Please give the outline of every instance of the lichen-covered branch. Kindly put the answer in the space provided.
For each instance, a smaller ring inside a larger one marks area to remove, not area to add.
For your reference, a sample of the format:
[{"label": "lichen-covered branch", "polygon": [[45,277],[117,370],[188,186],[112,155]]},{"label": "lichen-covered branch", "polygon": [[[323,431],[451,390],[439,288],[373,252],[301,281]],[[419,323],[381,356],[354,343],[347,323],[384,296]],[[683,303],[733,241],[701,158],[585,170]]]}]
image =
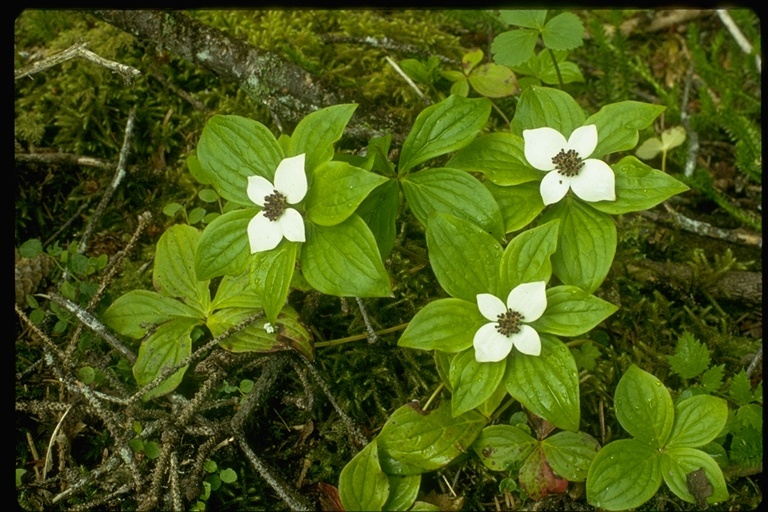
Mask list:
[{"label": "lichen-covered branch", "polygon": [[[181,12],[175,11],[133,10],[97,10],[92,13],[100,19],[132,34],[147,44],[180,57],[215,73],[222,79],[236,83],[252,97],[267,107],[279,120],[288,125],[295,125],[301,118],[314,111],[335,104],[354,102],[354,98],[342,93],[339,89],[273,53],[256,48],[217,29],[206,25]],[[402,127],[398,127],[394,121],[374,112],[366,111],[362,104],[347,129],[347,135],[357,140],[366,141],[372,137],[392,133],[394,141],[403,140]]]}]

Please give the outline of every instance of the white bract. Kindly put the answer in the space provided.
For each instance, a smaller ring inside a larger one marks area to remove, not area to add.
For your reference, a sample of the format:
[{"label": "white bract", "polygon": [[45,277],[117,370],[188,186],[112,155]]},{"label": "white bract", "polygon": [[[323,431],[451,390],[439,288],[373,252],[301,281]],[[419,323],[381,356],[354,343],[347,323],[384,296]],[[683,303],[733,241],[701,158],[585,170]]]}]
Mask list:
[{"label": "white bract", "polygon": [[494,295],[485,293],[477,295],[477,304],[482,315],[491,322],[484,325],[475,333],[473,343],[475,351],[475,357],[478,362],[497,362],[508,356],[514,346],[524,354],[539,356],[541,349],[540,335],[532,327],[526,324],[537,320],[544,313],[547,303],[544,281],[520,284],[509,293],[506,304]]},{"label": "white bract", "polygon": [[548,173],[543,179],[540,185],[540,192],[545,205],[553,204],[561,200],[571,188],[579,198],[589,202],[605,200],[615,200],[615,179],[613,171],[606,163],[600,160],[587,158],[594,152],[598,142],[597,129],[595,125],[586,125],[574,130],[568,140],[557,130],[545,127],[523,131],[525,158],[534,168]]},{"label": "white bract", "polygon": [[248,176],[247,196],[263,209],[250,221],[247,229],[251,253],[273,250],[279,244],[283,237],[294,242],[305,242],[305,229],[302,216],[296,209],[288,208],[285,203],[295,205],[306,196],[308,185],[304,168],[305,154],[283,159],[278,166],[275,174],[274,185],[261,176]]}]

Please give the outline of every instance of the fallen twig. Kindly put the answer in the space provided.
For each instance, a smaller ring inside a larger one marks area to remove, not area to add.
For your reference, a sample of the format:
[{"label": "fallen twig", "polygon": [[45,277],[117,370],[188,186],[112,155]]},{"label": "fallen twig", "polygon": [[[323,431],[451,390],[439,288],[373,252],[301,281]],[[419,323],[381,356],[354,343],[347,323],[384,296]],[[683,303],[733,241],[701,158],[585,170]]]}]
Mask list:
[{"label": "fallen twig", "polygon": [[[753,53],[753,46],[746,38],[736,24],[726,9],[716,9],[716,13],[731,35],[744,53],[749,54]],[[761,58],[759,54],[755,54],[755,58],[756,66],[759,73],[761,73]]]},{"label": "fallen twig", "polygon": [[426,105],[430,105],[431,101],[423,93],[407,74],[401,69],[397,63],[388,56],[385,56],[385,59],[390,66],[396,71],[417,94],[422,100]]},{"label": "fallen twig", "polygon": [[665,203],[664,206],[670,215],[666,216],[652,211],[647,211],[639,212],[640,215],[654,221],[670,225],[698,235],[726,241],[743,245],[762,247],[762,237],[756,234],[749,233],[739,229],[735,230],[719,228],[705,222],[691,219],[677,212]]}]

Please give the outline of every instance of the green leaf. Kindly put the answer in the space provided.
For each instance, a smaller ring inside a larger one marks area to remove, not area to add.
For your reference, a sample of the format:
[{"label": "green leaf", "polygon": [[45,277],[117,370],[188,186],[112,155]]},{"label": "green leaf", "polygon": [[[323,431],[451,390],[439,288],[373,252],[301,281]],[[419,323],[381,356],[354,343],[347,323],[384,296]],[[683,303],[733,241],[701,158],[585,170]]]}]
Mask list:
[{"label": "green leaf", "polygon": [[729,391],[729,395],[737,405],[741,406],[749,403],[753,401],[754,397],[752,393],[749,378],[743,369],[734,376],[730,384]]},{"label": "green leaf", "polygon": [[21,244],[19,248],[19,252],[22,257],[30,259],[35,257],[42,253],[43,249],[41,241],[38,239],[30,239]]},{"label": "green leaf", "polygon": [[501,247],[492,236],[472,222],[442,213],[434,213],[429,220],[426,233],[429,256],[433,272],[443,289],[452,296],[476,304],[476,295],[482,293],[494,293],[502,251]]},{"label": "green leaf", "polygon": [[674,355],[666,357],[669,362],[671,370],[685,379],[691,379],[697,376],[706,370],[710,365],[710,358],[709,351],[705,345],[694,338],[691,333],[685,331],[678,340],[676,346]]},{"label": "green leaf", "polygon": [[448,168],[438,168],[425,170],[405,176],[401,181],[404,194],[411,210],[419,221],[426,227],[430,214],[437,212],[448,214],[474,222],[496,238],[501,239],[504,234],[503,218],[498,205],[490,192],[476,179],[462,170]]},{"label": "green leaf", "polygon": [[477,138],[455,153],[445,166],[471,172],[481,172],[496,185],[510,186],[533,181],[540,182],[545,174],[530,167],[527,163],[524,156],[524,142],[521,137],[505,132],[494,132]]},{"label": "green leaf", "polygon": [[379,452],[377,444],[377,440],[373,440],[362,450],[342,469],[339,479],[339,496],[344,509],[348,511],[380,511],[387,500],[390,490],[388,475],[383,472],[379,462]]},{"label": "green leaf", "polygon": [[16,468],[15,471],[15,484],[17,488],[21,487],[23,484],[22,479],[23,475],[29,472],[25,469],[21,468]]},{"label": "green leaf", "polygon": [[506,66],[492,63],[486,63],[474,69],[469,76],[468,80],[473,89],[483,96],[491,98],[499,98],[509,96],[514,94],[518,91],[516,78],[514,72]]},{"label": "green leaf", "polygon": [[704,390],[708,392],[713,392],[719,390],[723,382],[725,364],[714,366],[705,371],[701,376],[701,385]]},{"label": "green leaf", "polygon": [[663,172],[652,168],[639,161],[633,156],[628,156],[611,166],[614,171],[616,199],[615,201],[600,201],[588,203],[595,209],[613,215],[650,209],[672,196],[689,190],[688,186]]},{"label": "green leaf", "polygon": [[462,57],[462,68],[465,74],[470,73],[483,59],[484,54],[481,49],[477,48],[469,51]]},{"label": "green leaf", "polygon": [[541,354],[537,356],[529,356],[514,350],[508,362],[505,380],[507,391],[527,409],[563,430],[578,431],[580,414],[578,373],[574,358],[566,346],[559,340],[551,335],[541,334]]},{"label": "green leaf", "polygon": [[284,239],[274,250],[256,253],[251,256],[251,286],[262,301],[267,320],[273,324],[276,320],[277,316],[284,306],[289,290],[295,267],[299,244]]},{"label": "green leaf", "polygon": [[517,29],[499,33],[493,40],[491,46],[491,50],[494,62],[498,64],[510,67],[516,66],[525,62],[533,56],[539,34],[539,30],[523,29]]},{"label": "green leaf", "polygon": [[491,393],[490,397],[483,402],[478,406],[475,409],[489,419],[493,419],[493,416],[501,404],[508,395],[505,385],[502,378],[499,382],[495,390]]},{"label": "green leaf", "polygon": [[552,50],[571,50],[581,46],[583,44],[584,28],[580,20],[575,14],[566,12],[558,15],[548,21],[541,31],[542,39],[545,47]]},{"label": "green leaf", "polygon": [[661,457],[661,469],[664,480],[672,492],[684,501],[691,503],[697,503],[696,497],[689,491],[688,475],[698,470],[703,469],[711,491],[707,496],[701,495],[700,499],[712,504],[722,502],[728,499],[727,487],[721,470],[713,458],[709,455],[700,450],[682,447],[674,447],[665,451]]},{"label": "green leaf", "polygon": [[506,360],[490,363],[483,363],[476,361],[474,350],[470,349],[455,355],[451,362],[449,373],[449,379],[453,390],[452,403],[452,415],[455,417],[467,411],[474,409],[491,397],[502,380],[506,367]]},{"label": "green leaf", "polygon": [[654,158],[663,151],[663,147],[661,141],[656,137],[645,140],[637,149],[635,155],[640,159],[645,160],[649,160]]},{"label": "green leaf", "polygon": [[233,211],[222,214],[205,227],[200,238],[194,258],[194,265],[197,278],[202,279],[210,279],[227,274],[234,275],[241,273],[245,267],[250,253],[249,241],[247,231],[248,225],[258,212],[255,208],[246,208]]},{"label": "green leaf", "polygon": [[585,117],[583,110],[570,95],[557,89],[532,85],[523,91],[512,121],[510,125],[511,132],[516,135],[522,137],[523,130],[544,127],[550,127],[560,132],[567,139],[573,130],[583,125]]},{"label": "green leaf", "polygon": [[642,130],[650,126],[659,115],[666,110],[665,106],[633,101],[624,101],[603,106],[598,112],[584,121],[584,125],[596,124],[598,134],[598,145],[589,158],[599,158],[606,154],[633,149],[637,145],[639,138],[638,130]]},{"label": "green leaf", "polygon": [[558,249],[552,258],[553,272],[565,284],[577,286],[590,293],[597,289],[608,274],[615,254],[617,242],[617,231],[614,221],[609,215],[595,210],[581,201],[568,196],[542,215],[541,221],[545,222],[560,218]]},{"label": "green leaf", "polygon": [[[541,52],[538,58],[547,60],[541,65],[541,70],[537,76],[544,83],[552,85],[557,85],[560,81],[558,77],[557,72],[547,52]],[[563,61],[558,63],[561,78],[564,84],[576,82],[584,82],[585,80],[580,69],[575,63],[568,61]]]},{"label": "green leaf", "polygon": [[[287,306],[278,317],[274,332],[266,332],[264,319],[259,319],[237,332],[222,340],[219,345],[226,350],[237,353],[248,352],[271,352],[295,348],[312,360],[313,352],[310,335],[298,320],[298,314]],[[218,336],[247,319],[259,310],[251,308],[228,308],[215,311],[209,317],[206,324],[214,337]]]},{"label": "green leaf", "polygon": [[486,419],[477,411],[470,411],[457,417],[452,417],[450,401],[444,401],[437,409],[425,412],[418,409],[417,405],[409,404],[398,408],[390,417],[377,437],[381,467],[387,474],[410,475],[436,470],[446,465],[467,451],[486,423]]},{"label": "green leaf", "polygon": [[721,432],[726,423],[728,415],[728,406],[725,400],[707,395],[697,395],[680,402],[675,409],[675,419],[671,434],[666,447],[679,447],[698,448],[714,440]]},{"label": "green leaf", "polygon": [[448,298],[432,301],[416,313],[398,341],[398,346],[423,350],[438,350],[450,353],[459,352],[472,347],[474,335],[481,326],[489,322],[480,313],[476,303],[472,303],[459,299]]},{"label": "green leaf", "polygon": [[408,475],[404,476],[396,475],[387,475],[389,482],[389,496],[382,510],[396,511],[403,510],[409,510],[418,495],[421,481],[421,475]]},{"label": "green leaf", "polygon": [[[151,336],[142,342],[137,358],[133,366],[133,375],[140,387],[149,383],[161,374],[166,368],[173,367],[188,357],[191,353],[191,339],[190,334],[193,328],[201,322],[197,319],[176,318],[159,326]],[[145,401],[171,392],[179,385],[188,366],[185,365],[169,377],[158,386],[148,392],[142,397]]]},{"label": "green leaf", "polygon": [[204,316],[197,310],[186,305],[180,301],[167,297],[151,291],[141,290],[132,290],[121,296],[112,303],[102,316],[102,321],[108,326],[123,335],[138,339],[144,337],[150,325],[157,325],[179,317],[203,320]]},{"label": "green leaf", "polygon": [[200,183],[204,185],[208,185],[211,184],[211,178],[206,172],[199,160],[196,154],[192,153],[187,158],[187,166],[189,170],[193,177]]},{"label": "green leaf", "polygon": [[274,182],[274,174],[283,157],[283,152],[272,133],[262,124],[253,120],[233,115],[216,115],[209,119],[201,135],[197,150],[197,156],[205,177],[219,194],[223,198],[244,206],[252,206],[253,202],[247,197],[247,178],[256,174]]},{"label": "green leaf", "polygon": [[553,470],[560,476],[572,482],[581,482],[585,480],[591,463],[600,448],[599,443],[589,434],[582,432],[569,432],[563,431],[555,434],[545,439],[541,442],[542,451]]},{"label": "green leaf", "polygon": [[518,9],[513,10],[500,10],[499,15],[502,20],[509,25],[510,25],[539,30],[543,29],[545,25],[547,10],[541,9],[530,10]]},{"label": "green leaf", "polygon": [[544,332],[561,336],[578,336],[591,330],[609,316],[618,310],[617,306],[585,292],[577,287],[564,285],[547,289],[547,308],[543,316],[530,324],[539,332]]},{"label": "green leaf", "polygon": [[315,171],[313,185],[309,190],[304,203],[307,219],[318,225],[325,226],[330,226],[338,224],[349,217],[372,190],[388,180],[386,178],[348,164],[344,162],[330,161],[319,165]]},{"label": "green leaf", "polygon": [[204,208],[197,207],[190,212],[188,216],[188,221],[190,225],[196,224],[202,220],[205,216],[207,212]]},{"label": "green leaf", "polygon": [[261,297],[251,286],[251,273],[249,268],[245,271],[235,276],[224,276],[220,282],[214,298],[210,307],[211,311],[230,307],[251,308],[259,309],[262,306],[261,301]]},{"label": "green leaf", "polygon": [[520,467],[539,442],[517,427],[509,425],[493,425],[483,429],[471,447],[486,467],[494,471],[506,471]]},{"label": "green leaf", "polygon": [[613,441],[601,449],[594,458],[588,472],[586,487],[588,503],[598,508],[613,511],[630,509],[638,507],[653,497],[660,487],[662,480],[661,458],[655,448],[634,439]]},{"label": "green leaf", "polygon": [[537,446],[520,469],[518,475],[520,486],[527,496],[534,500],[540,500],[549,495],[563,494],[568,488],[568,481],[555,474],[542,451],[541,446]]},{"label": "green leaf", "polygon": [[222,482],[227,484],[235,482],[237,479],[237,474],[232,468],[227,468],[222,470],[219,474],[219,476]]},{"label": "green leaf", "polygon": [[317,290],[330,295],[364,297],[376,297],[391,296],[391,290],[389,277],[384,267],[374,238],[369,228],[361,218],[354,214],[342,223],[331,227],[317,226],[311,223],[307,223],[306,241],[303,245],[300,259],[302,272],[307,281]]},{"label": "green leaf", "polygon": [[187,225],[174,225],[167,229],[158,242],[156,248],[153,273],[153,285],[160,294],[169,297],[178,298],[203,315],[207,312],[210,301],[209,283],[204,276],[200,281],[195,272],[195,255],[198,243],[201,236],[199,230]]},{"label": "green leaf", "polygon": [[381,256],[386,259],[393,249],[396,237],[396,220],[399,213],[400,205],[399,187],[396,180],[388,180],[387,182],[374,189],[361,203],[356,212],[367,224],[375,238]]},{"label": "green leaf", "polygon": [[653,375],[640,369],[636,365],[631,365],[619,382],[616,388],[614,401],[616,416],[623,428],[640,442],[657,449],[665,446],[672,431],[674,420],[674,407],[670,394],[664,385]]},{"label": "green leaf", "polygon": [[334,153],[333,144],[340,139],[347,124],[351,118],[357,106],[356,104],[340,104],[321,109],[309,114],[300,121],[291,136],[286,157],[295,156],[303,153],[306,154],[305,167],[307,173],[310,177],[318,166],[323,163],[331,160]]},{"label": "green leaf", "polygon": [[540,181],[529,182],[514,186],[498,186],[486,180],[485,186],[489,189],[499,205],[505,222],[505,229],[507,233],[520,230],[532,222],[545,208],[540,191]]},{"label": "green leaf", "polygon": [[404,173],[422,162],[461,148],[470,142],[485,125],[490,114],[491,106],[490,101],[486,98],[467,99],[460,96],[453,95],[440,102],[424,109],[418,116],[402,147],[399,163],[399,174]]},{"label": "green leaf", "polygon": [[178,212],[184,208],[181,204],[174,202],[165,205],[162,211],[166,216],[170,217],[174,217]]},{"label": "green leaf", "polygon": [[464,79],[454,82],[451,87],[449,92],[452,95],[463,97],[467,97],[469,93],[469,81],[465,78]]},{"label": "green leaf", "polygon": [[502,295],[510,291],[520,284],[541,281],[548,282],[551,276],[552,270],[550,258],[557,248],[558,221],[554,220],[518,234],[506,247],[501,260],[498,287]]},{"label": "green leaf", "polygon": [[198,193],[198,197],[203,201],[207,203],[214,203],[218,201],[219,197],[215,190],[208,188],[203,188]]}]

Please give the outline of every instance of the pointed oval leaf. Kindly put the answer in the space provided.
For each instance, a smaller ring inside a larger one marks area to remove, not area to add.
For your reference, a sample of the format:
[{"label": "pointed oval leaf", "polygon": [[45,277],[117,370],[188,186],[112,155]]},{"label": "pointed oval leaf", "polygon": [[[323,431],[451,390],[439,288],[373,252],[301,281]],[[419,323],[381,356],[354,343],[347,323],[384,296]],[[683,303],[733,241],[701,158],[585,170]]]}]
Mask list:
[{"label": "pointed oval leaf", "polygon": [[485,425],[486,419],[477,411],[470,411],[457,417],[452,417],[450,400],[440,404],[437,409],[425,412],[419,409],[417,405],[410,404],[402,406],[392,414],[377,437],[381,467],[388,474],[406,475],[417,474],[438,469],[448,464],[461,454],[465,453]]},{"label": "pointed oval leaf", "polygon": [[559,340],[551,335],[541,334],[541,355],[531,356],[514,351],[508,362],[505,380],[507,391],[531,412],[564,430],[578,431],[580,417],[578,372],[574,358],[569,349]]},{"label": "pointed oval leaf", "polygon": [[450,353],[459,352],[472,347],[474,335],[481,326],[488,322],[480,313],[476,304],[459,299],[439,299],[429,303],[417,312],[398,341],[398,346],[424,350],[438,350]]},{"label": "pointed oval leaf", "polygon": [[400,208],[400,199],[399,188],[396,180],[390,180],[374,189],[362,202],[356,211],[369,227],[376,240],[382,258],[386,259],[393,249],[396,237],[396,221]]},{"label": "pointed oval leaf", "polygon": [[388,180],[385,177],[369,172],[344,162],[330,161],[320,165],[315,169],[313,185],[309,190],[304,202],[307,218],[318,225],[330,226],[338,224],[349,217],[372,190]]},{"label": "pointed oval leaf", "polygon": [[192,319],[202,319],[200,312],[186,305],[180,301],[167,297],[151,291],[141,290],[132,290],[115,300],[102,315],[102,321],[108,326],[123,335],[138,339],[144,336],[151,325],[158,325],[178,317],[184,317]]},{"label": "pointed oval leaf", "polygon": [[689,190],[688,186],[665,173],[647,166],[632,156],[628,156],[612,166],[613,171],[614,169],[616,201],[598,201],[589,204],[595,209],[613,215],[650,209],[672,196]]},{"label": "pointed oval leaf", "polygon": [[431,215],[427,225],[427,243],[432,270],[443,289],[452,296],[472,303],[476,302],[476,296],[481,293],[494,293],[502,251],[501,247],[492,236],[472,222],[442,213],[436,213]]},{"label": "pointed oval leaf", "polygon": [[598,145],[590,156],[592,158],[599,158],[606,154],[633,149],[637,145],[639,138],[638,130],[642,130],[650,126],[659,115],[666,110],[665,106],[633,101],[623,101],[603,106],[599,111],[591,116],[585,121],[584,125],[596,124],[598,132]]},{"label": "pointed oval leaf", "polygon": [[356,104],[340,104],[318,110],[307,115],[299,122],[291,136],[288,148],[288,156],[294,156],[304,153],[306,157],[305,169],[310,176],[319,165],[330,160],[334,153],[333,144],[340,139],[346,126],[351,118],[357,106]]},{"label": "pointed oval leaf", "polygon": [[[151,336],[142,342],[136,361],[132,369],[134,377],[140,387],[148,384],[161,375],[166,368],[174,367],[190,355],[192,344],[190,334],[193,328],[200,323],[200,319],[177,318],[160,325]],[[183,366],[159,385],[145,394],[142,398],[146,400],[172,392],[179,385],[188,366]]]},{"label": "pointed oval leaf", "polygon": [[553,88],[532,85],[523,91],[510,127],[513,134],[522,137],[523,129],[533,129],[543,127],[550,127],[560,132],[567,139],[573,130],[583,125],[585,117],[583,110],[571,96],[564,92]]},{"label": "pointed oval leaf", "polygon": [[521,466],[527,457],[540,442],[522,430],[514,426],[508,425],[494,425],[484,428],[471,447],[486,467],[494,471],[506,471]]},{"label": "pointed oval leaf", "polygon": [[571,432],[563,431],[546,438],[541,443],[542,449],[551,467],[556,473],[569,481],[580,482],[585,480],[592,461],[600,448],[599,443],[591,436],[584,432]]},{"label": "pointed oval leaf", "polygon": [[220,282],[210,308],[212,310],[221,309],[230,307],[249,308],[257,309],[261,307],[261,296],[251,287],[251,273],[249,268],[236,276],[224,276]]},{"label": "pointed oval leaf", "polygon": [[409,510],[418,496],[421,480],[421,475],[387,475],[389,482],[389,496],[385,504],[382,509],[392,511],[405,510]]},{"label": "pointed oval leaf", "polygon": [[585,292],[578,287],[564,285],[547,289],[547,310],[540,318],[531,324],[537,331],[563,336],[578,336],[591,330],[609,316],[618,310],[617,306]]},{"label": "pointed oval leaf", "polygon": [[540,191],[540,181],[533,181],[514,186],[498,186],[486,180],[485,186],[489,189],[499,205],[505,222],[505,229],[507,233],[518,231],[531,223],[545,208]]},{"label": "pointed oval leaf", "polygon": [[382,471],[379,460],[377,443],[375,439],[364,448],[342,469],[339,479],[339,496],[344,509],[348,511],[380,511],[386,502],[390,492],[389,480],[386,474]]},{"label": "pointed oval leaf", "polygon": [[503,218],[498,205],[492,195],[482,183],[464,171],[448,168],[435,168],[422,171],[408,175],[401,180],[402,187],[410,209],[421,223],[426,227],[429,216],[436,212],[449,214],[474,222],[499,240],[504,236]]},{"label": "pointed oval leaf", "polygon": [[517,235],[506,247],[501,260],[499,276],[499,289],[502,293],[506,290],[511,290],[520,284],[541,281],[548,282],[551,276],[552,270],[550,258],[557,248],[558,227],[559,221],[554,220],[528,230]]},{"label": "pointed oval leaf", "polygon": [[[707,503],[712,504],[723,502],[728,499],[727,486],[722,471],[715,460],[711,456],[700,450],[692,448],[676,446],[665,451],[661,458],[661,467],[664,480],[671,491],[684,501],[691,503],[697,503],[700,507],[705,508]],[[690,479],[688,475],[703,469],[703,477],[707,483],[693,488],[697,495],[691,492]]]},{"label": "pointed oval leaf", "polygon": [[667,446],[696,448],[706,445],[715,439],[721,432],[726,423],[728,416],[728,407],[726,401],[717,397],[706,395],[697,395],[680,402],[675,409],[675,420]]},{"label": "pointed oval leaf", "polygon": [[481,172],[496,185],[510,186],[533,181],[540,181],[545,174],[530,167],[527,163],[524,156],[524,143],[521,137],[505,132],[494,132],[477,138],[455,153],[445,166],[471,172]]},{"label": "pointed oval leaf", "polygon": [[565,284],[577,286],[590,293],[597,289],[608,274],[616,251],[617,239],[616,225],[610,216],[596,210],[579,200],[568,196],[542,215],[542,222],[560,218],[558,249],[552,257],[553,272]]},{"label": "pointed oval leaf", "polygon": [[286,301],[294,271],[299,244],[284,239],[274,250],[258,253],[251,256],[250,275],[250,285],[261,299],[267,319],[271,323],[275,322]]},{"label": "pointed oval leaf", "polygon": [[178,298],[199,312],[204,316],[207,312],[210,301],[209,283],[206,277],[199,281],[195,271],[195,263],[198,241],[201,237],[200,233],[196,228],[186,225],[174,225],[167,229],[158,242],[156,248],[153,273],[153,285],[160,294],[169,297]]},{"label": "pointed oval leaf", "polygon": [[486,123],[492,106],[487,98],[478,98],[468,99],[460,96],[452,95],[444,100],[423,110],[418,116],[402,147],[399,163],[399,174],[403,173],[425,161],[461,148],[473,140]]},{"label": "pointed oval leaf", "polygon": [[247,228],[249,223],[260,210],[253,208],[246,208],[232,211],[220,215],[205,227],[198,243],[194,259],[195,274],[197,278],[206,280],[227,274],[234,275],[241,273],[245,269],[250,252]]},{"label": "pointed oval leaf", "polygon": [[253,206],[252,202],[247,195],[247,178],[256,174],[273,182],[276,169],[283,157],[283,152],[272,133],[262,124],[256,121],[235,115],[214,115],[206,124],[201,135],[197,150],[197,156],[202,167],[204,176],[222,197],[244,206]]},{"label": "pointed oval leaf", "polygon": [[632,509],[640,506],[656,494],[662,482],[662,473],[659,452],[652,447],[633,439],[613,441],[601,449],[594,458],[588,472],[586,487],[588,503],[602,509],[613,511]]},{"label": "pointed oval leaf", "polygon": [[614,402],[616,416],[623,428],[640,442],[657,449],[665,446],[672,430],[674,419],[674,406],[668,390],[655,376],[642,370],[635,365],[631,365],[619,382],[616,388]]},{"label": "pointed oval leaf", "polygon": [[534,500],[540,500],[550,495],[561,494],[567,490],[568,486],[568,481],[555,474],[540,446],[537,446],[529,456],[519,471],[519,479],[520,485],[527,495]]},{"label": "pointed oval leaf", "polygon": [[449,374],[449,379],[453,388],[452,405],[452,413],[454,417],[479,406],[493,395],[504,375],[506,367],[506,359],[496,362],[489,362],[481,363],[476,361],[473,348],[459,353],[452,359]]},{"label": "pointed oval leaf", "polygon": [[330,295],[364,297],[381,297],[391,295],[390,280],[381,260],[375,239],[363,220],[354,214],[343,222],[335,226],[327,227],[306,223],[307,231],[300,258],[302,272],[307,281],[317,290]]}]

